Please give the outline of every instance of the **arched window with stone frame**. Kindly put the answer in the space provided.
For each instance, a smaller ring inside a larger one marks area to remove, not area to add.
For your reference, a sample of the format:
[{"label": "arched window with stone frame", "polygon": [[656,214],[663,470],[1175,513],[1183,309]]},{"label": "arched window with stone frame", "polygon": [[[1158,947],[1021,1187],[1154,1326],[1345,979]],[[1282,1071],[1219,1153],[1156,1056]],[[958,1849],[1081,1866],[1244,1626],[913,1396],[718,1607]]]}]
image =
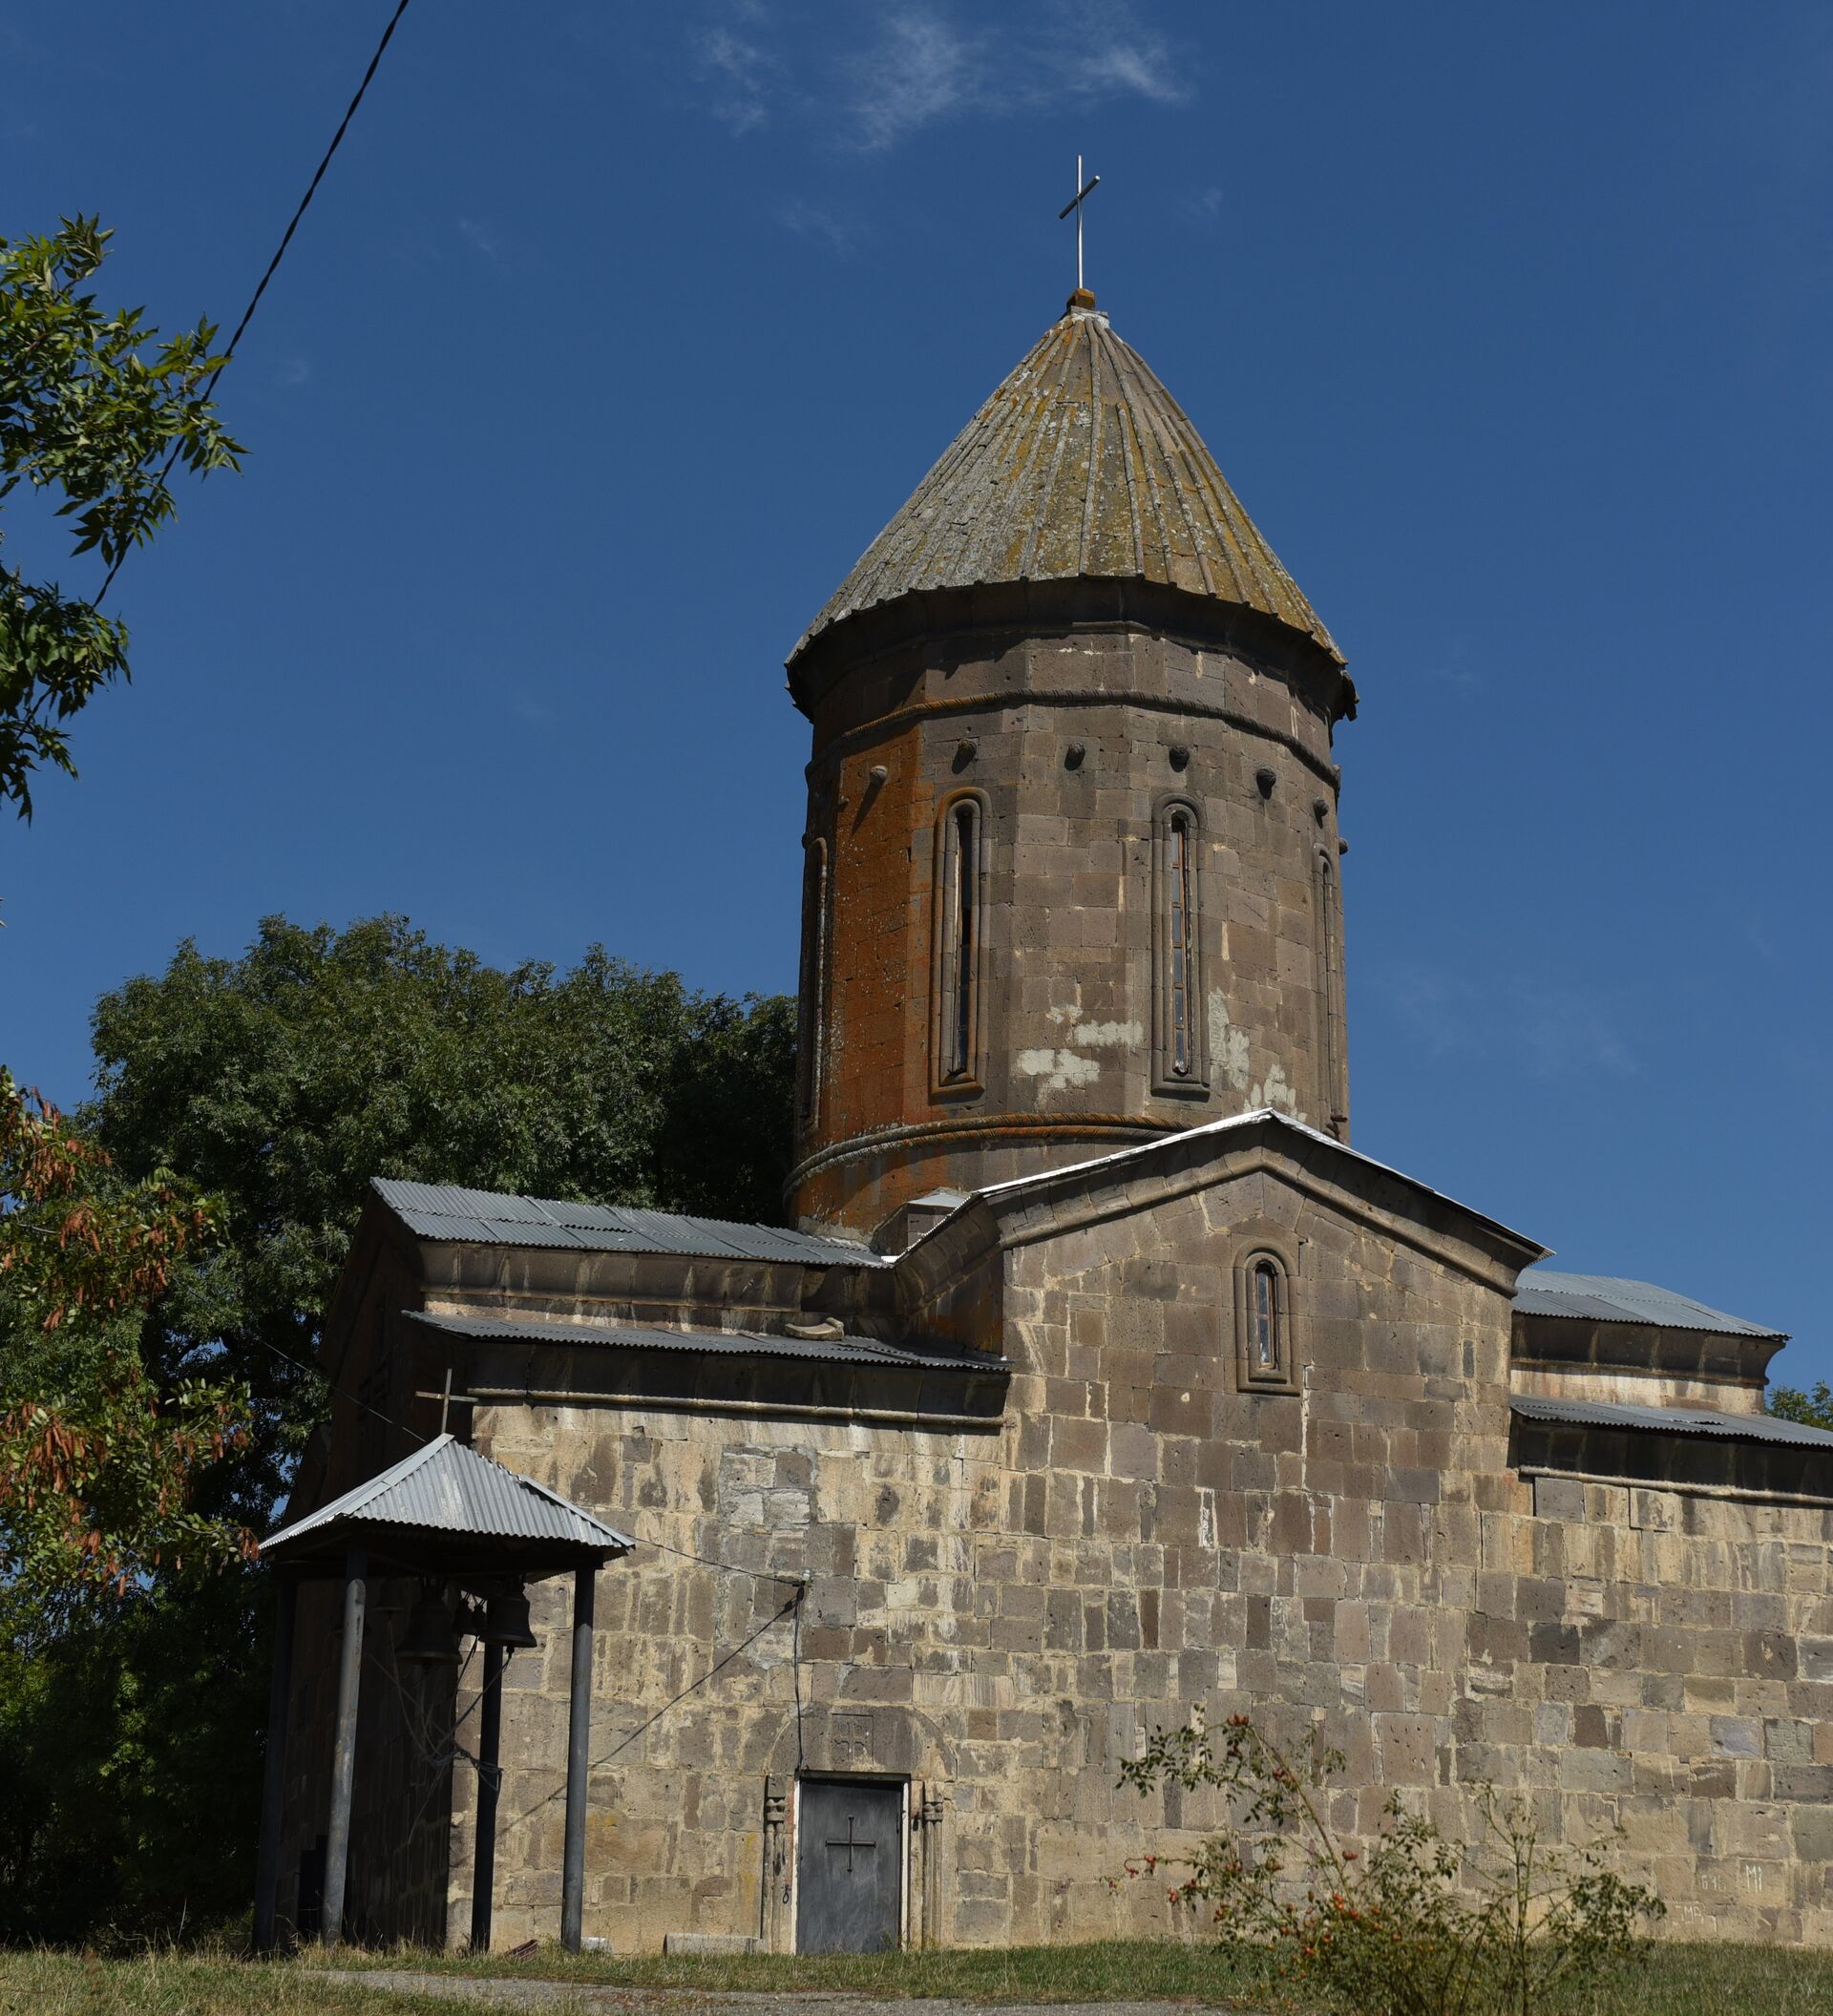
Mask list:
[{"label": "arched window with stone frame", "polygon": [[812,1129],[818,1119],[822,1093],[827,1014],[829,917],[829,850],[825,838],[806,835],[797,1030],[797,1117],[800,1129]]},{"label": "arched window with stone frame", "polygon": [[964,790],[950,794],[939,808],[936,828],[933,905],[931,1053],[932,1095],[949,1098],[977,1095],[984,1089],[983,975],[987,876],[987,804],[980,790]]},{"label": "arched window with stone frame", "polygon": [[1207,1002],[1203,989],[1202,818],[1195,801],[1180,795],[1161,799],[1154,815],[1152,851],[1153,981],[1152,1090],[1159,1095],[1208,1098]]},{"label": "arched window with stone frame", "polygon": [[1245,1239],[1237,1251],[1234,1269],[1234,1317],[1237,1375],[1240,1390],[1289,1395],[1300,1391],[1300,1304],[1297,1292],[1297,1253],[1284,1235],[1259,1229]]}]

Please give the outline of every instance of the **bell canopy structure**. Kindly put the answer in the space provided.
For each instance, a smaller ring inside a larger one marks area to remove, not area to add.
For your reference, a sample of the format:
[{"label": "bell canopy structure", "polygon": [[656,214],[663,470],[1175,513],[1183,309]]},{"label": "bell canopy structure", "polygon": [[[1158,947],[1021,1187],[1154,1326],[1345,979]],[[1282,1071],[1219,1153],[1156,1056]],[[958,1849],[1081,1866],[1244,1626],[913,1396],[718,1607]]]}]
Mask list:
[{"label": "bell canopy structure", "polygon": [[1332,636],[1236,497],[1190,419],[1083,290],[995,390],[851,571],[789,658],[790,692],[814,725],[806,849],[797,1156],[789,1194],[802,1223],[895,1241],[905,1207],[938,1189],[960,1191],[1233,1113],[1269,1105],[1346,1139],[1347,1099],[1333,724],[1355,713],[1356,694]]}]

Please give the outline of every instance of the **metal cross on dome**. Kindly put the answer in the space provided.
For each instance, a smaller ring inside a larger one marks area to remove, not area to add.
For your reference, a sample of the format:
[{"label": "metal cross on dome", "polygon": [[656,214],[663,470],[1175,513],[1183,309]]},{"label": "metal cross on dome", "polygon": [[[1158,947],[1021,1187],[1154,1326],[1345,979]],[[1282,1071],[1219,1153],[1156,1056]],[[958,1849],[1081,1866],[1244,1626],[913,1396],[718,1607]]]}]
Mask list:
[{"label": "metal cross on dome", "polygon": [[1059,212],[1060,220],[1068,218],[1073,211],[1076,220],[1077,292],[1085,291],[1084,280],[1084,246],[1083,207],[1087,198],[1100,181],[1100,176],[1089,177],[1085,184],[1083,158],[1079,155],[1077,158],[1076,177],[1078,192],[1074,199]]}]

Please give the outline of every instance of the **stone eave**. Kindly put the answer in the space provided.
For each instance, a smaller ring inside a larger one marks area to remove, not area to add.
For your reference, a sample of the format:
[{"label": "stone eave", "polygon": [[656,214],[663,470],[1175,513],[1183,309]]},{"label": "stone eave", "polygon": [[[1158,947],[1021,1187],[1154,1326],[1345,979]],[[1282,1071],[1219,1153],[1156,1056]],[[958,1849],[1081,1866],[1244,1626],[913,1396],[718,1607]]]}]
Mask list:
[{"label": "stone eave", "polygon": [[1553,1372],[1620,1374],[1720,1380],[1762,1389],[1771,1361],[1789,1340],[1782,1334],[1758,1334],[1602,1320],[1517,1310],[1513,1316],[1511,1362],[1517,1366]]},{"label": "stone eave", "polygon": [[1266,1172],[1350,1218],[1506,1295],[1522,1269],[1549,1256],[1549,1248],[1274,1109],[1264,1108],[1170,1134],[1085,1162],[1015,1179],[976,1193],[900,1256],[895,1267],[905,1306],[929,1304],[984,1262],[986,1256],[1135,1212],[1242,1176]]},{"label": "stone eave", "polygon": [[1261,612],[1163,584],[1123,578],[1070,578],[916,590],[848,615],[800,646],[786,662],[787,683],[795,706],[811,719],[836,682],[863,664],[908,647],[974,639],[1071,634],[1085,628],[1131,630],[1172,637],[1194,646],[1237,654],[1311,699],[1332,722],[1355,719],[1359,696],[1344,666],[1311,637]]}]

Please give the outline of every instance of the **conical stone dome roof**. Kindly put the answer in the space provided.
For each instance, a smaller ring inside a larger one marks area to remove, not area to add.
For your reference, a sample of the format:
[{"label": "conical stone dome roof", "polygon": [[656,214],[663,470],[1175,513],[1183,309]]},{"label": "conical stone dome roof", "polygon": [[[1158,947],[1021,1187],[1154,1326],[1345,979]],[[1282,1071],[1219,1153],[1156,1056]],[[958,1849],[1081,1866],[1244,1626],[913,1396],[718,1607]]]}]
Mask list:
[{"label": "conical stone dome roof", "polygon": [[912,593],[1080,578],[1149,582],[1256,612],[1314,640],[1339,666],[1344,661],[1326,629],[1242,507],[1193,426],[1140,355],[1112,332],[1105,314],[1073,305],[1003,380],[863,556],[796,645],[791,662],[819,636],[849,617]]}]

